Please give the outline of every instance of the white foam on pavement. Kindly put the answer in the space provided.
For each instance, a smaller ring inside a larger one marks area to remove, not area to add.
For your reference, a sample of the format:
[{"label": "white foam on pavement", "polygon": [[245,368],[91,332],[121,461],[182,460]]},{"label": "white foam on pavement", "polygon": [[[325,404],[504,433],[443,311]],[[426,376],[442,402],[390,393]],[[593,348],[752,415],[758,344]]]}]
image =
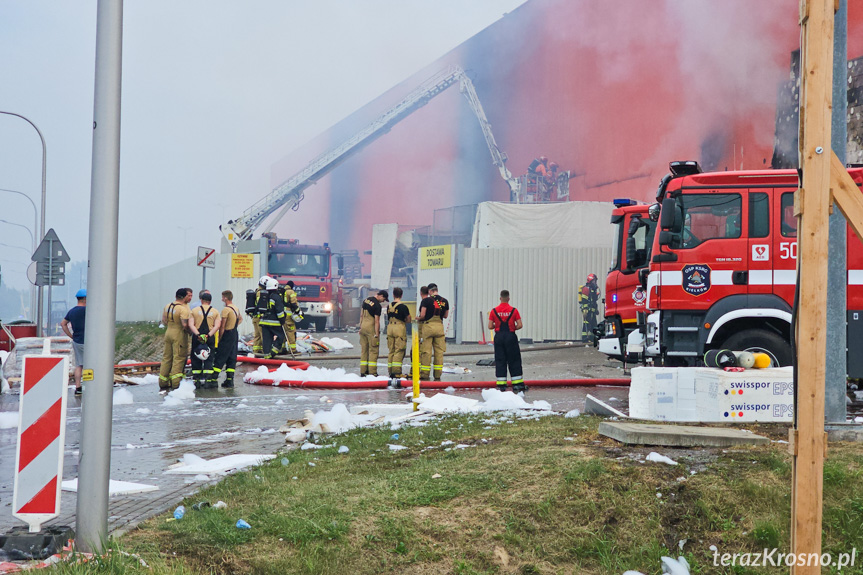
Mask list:
[{"label": "white foam on pavement", "polygon": [[0,412],[0,429],[18,428],[19,420],[19,412]]},{"label": "white foam on pavement", "polygon": [[231,455],[209,460],[205,460],[192,454],[185,454],[183,463],[176,464],[162,473],[167,474],[194,475],[205,474],[209,475],[216,474],[223,474],[259,464],[275,458],[275,455],[237,454]]},{"label": "white foam on pavement", "polygon": [[645,459],[652,462],[663,463],[670,465],[678,465],[678,463],[666,456],[660,454],[656,452],[650,452]]},{"label": "white foam on pavement", "polygon": [[[131,494],[155,491],[159,490],[158,486],[121,481],[109,480],[109,495]],[[78,478],[62,481],[62,491],[77,492],[78,484]]]},{"label": "white foam on pavement", "polygon": [[113,398],[113,405],[129,405],[134,403],[134,398],[131,392],[124,388],[119,388],[114,391]]},{"label": "white foam on pavement", "polygon": [[249,383],[259,382],[263,379],[273,379],[274,385],[282,381],[296,381],[307,382],[322,381],[345,382],[374,381],[388,381],[388,377],[382,376],[361,378],[359,374],[349,373],[344,368],[331,369],[312,366],[304,370],[293,369],[282,363],[275,372],[270,372],[266,366],[260,366],[257,370],[247,373],[244,377],[244,382]]}]

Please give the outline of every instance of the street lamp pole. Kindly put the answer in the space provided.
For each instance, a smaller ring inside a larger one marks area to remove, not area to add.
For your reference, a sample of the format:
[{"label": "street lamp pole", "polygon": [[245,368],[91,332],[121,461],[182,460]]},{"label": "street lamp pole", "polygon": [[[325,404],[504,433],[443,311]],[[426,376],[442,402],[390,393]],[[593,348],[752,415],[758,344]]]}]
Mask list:
[{"label": "street lamp pole", "polygon": [[[35,253],[36,249],[35,235],[38,229],[38,211],[35,204],[30,196],[22,192],[15,190],[0,188],[0,191],[21,195],[29,201],[34,211],[34,226],[30,236],[33,236],[32,251],[31,256]],[[30,313],[33,314],[35,305],[37,300],[37,288],[35,285],[31,285],[30,292]],[[36,321],[37,324],[41,322]]]},{"label": "street lamp pole", "polygon": [[[38,235],[40,239],[44,238],[45,230],[46,192],[46,146],[44,138],[38,127],[29,119],[19,114],[0,110],[0,114],[14,116],[22,119],[29,123],[38,133],[42,146],[42,179],[41,202],[41,221]],[[42,324],[43,309],[42,290],[41,285],[38,289],[37,304],[37,317],[36,321],[37,327],[37,336],[41,337],[43,335]]]}]

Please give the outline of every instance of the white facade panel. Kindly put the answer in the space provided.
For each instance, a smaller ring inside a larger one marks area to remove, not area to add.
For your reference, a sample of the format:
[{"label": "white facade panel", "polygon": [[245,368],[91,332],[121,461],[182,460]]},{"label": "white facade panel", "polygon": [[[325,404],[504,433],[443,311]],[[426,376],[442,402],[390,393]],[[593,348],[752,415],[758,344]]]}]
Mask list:
[{"label": "white facade panel", "polygon": [[459,322],[462,341],[479,341],[483,338],[480,329],[487,329],[487,318],[491,308],[499,304],[499,291],[507,288],[511,294],[511,304],[520,310],[525,328],[519,332],[519,337],[537,340],[578,340],[581,334],[581,315],[578,303],[578,287],[584,283],[589,273],[596,273],[602,287],[611,259],[611,247],[599,248],[491,248],[487,249],[465,248],[461,266],[463,275],[459,287]]}]

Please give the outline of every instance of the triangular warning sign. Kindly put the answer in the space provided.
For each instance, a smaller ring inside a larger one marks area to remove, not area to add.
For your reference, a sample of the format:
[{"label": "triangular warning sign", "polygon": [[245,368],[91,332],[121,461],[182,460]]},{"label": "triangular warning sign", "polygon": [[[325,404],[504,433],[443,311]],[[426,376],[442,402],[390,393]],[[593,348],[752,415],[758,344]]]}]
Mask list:
[{"label": "triangular warning sign", "polygon": [[56,263],[65,262],[69,262],[70,258],[66,252],[55,231],[51,227],[45,235],[42,241],[31,258],[32,261],[39,262],[47,262],[52,261]]}]

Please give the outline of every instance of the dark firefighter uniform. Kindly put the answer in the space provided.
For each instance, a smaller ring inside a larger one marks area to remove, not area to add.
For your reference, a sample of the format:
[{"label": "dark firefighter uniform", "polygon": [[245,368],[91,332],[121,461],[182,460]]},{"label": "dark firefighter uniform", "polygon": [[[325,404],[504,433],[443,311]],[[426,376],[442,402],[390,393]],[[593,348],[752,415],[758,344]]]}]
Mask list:
[{"label": "dark firefighter uniform", "polygon": [[296,293],[290,285],[286,285],[283,294],[283,301],[286,312],[286,318],[284,326],[288,345],[291,354],[295,355],[297,350],[296,341],[296,324],[292,316],[295,314],[301,315],[301,310],[299,306]]},{"label": "dark firefighter uniform", "polygon": [[[191,358],[191,371],[196,387],[211,388],[218,387],[213,367],[215,358],[214,349],[214,340],[207,335],[219,317],[219,312],[211,306],[203,303],[192,311],[192,319],[200,335],[193,339],[193,352]],[[194,353],[202,347],[206,347],[210,354],[206,360],[199,359]]]},{"label": "dark firefighter uniform", "polygon": [[263,289],[259,286],[252,294],[250,289],[247,292],[247,297],[245,313],[252,319],[254,334],[252,345],[252,349],[254,354],[262,353],[262,331],[260,325],[261,314],[257,308],[257,302]]},{"label": "dark firefighter uniform", "polygon": [[262,333],[262,352],[265,357],[271,358],[284,348],[285,338],[285,331],[283,326],[286,315],[283,300],[277,289],[262,291],[258,299],[258,309],[261,314],[260,324]]},{"label": "dark firefighter uniform", "polygon": [[221,387],[229,388],[234,386],[233,382],[237,363],[237,354],[239,337],[237,328],[239,321],[239,311],[232,303],[221,310],[222,323],[224,330],[220,337],[216,351],[216,356],[213,368],[216,380],[218,380],[220,373],[224,369],[226,373],[226,378]]},{"label": "dark firefighter uniform", "polygon": [[164,309],[164,314],[167,318],[163,358],[160,369],[159,386],[161,390],[177,389],[183,376],[186,363],[189,356],[189,337],[183,323],[191,318],[191,312],[187,304],[175,301],[167,305]]},{"label": "dark firefighter uniform", "polygon": [[406,322],[410,315],[408,307],[404,304],[400,302],[393,302],[388,305],[387,313],[388,321],[387,332],[388,354],[388,369],[390,378],[398,378],[402,376],[402,364],[406,353],[407,337]]},{"label": "dark firefighter uniform", "polygon": [[426,310],[423,317],[422,338],[420,353],[420,380],[429,380],[430,373],[433,373],[435,381],[441,379],[446,348],[445,333],[443,321],[449,309],[449,302],[440,295],[436,294],[424,299],[421,304],[421,310],[424,306]]},{"label": "dark firefighter uniform", "polygon": [[508,369],[513,388],[513,392],[526,391],[524,383],[519,343],[515,330],[516,321],[521,319],[518,310],[507,303],[502,303],[490,311],[489,319],[494,325],[494,349],[496,380],[498,389],[504,390],[506,386]]},{"label": "dark firefighter uniform", "polygon": [[581,340],[584,342],[590,341],[593,336],[593,331],[597,326],[597,320],[599,296],[600,292],[597,283],[597,277],[593,274],[589,274],[587,283],[579,288],[578,294],[580,307],[582,315],[582,327]]},{"label": "dark firefighter uniform", "polygon": [[377,376],[377,363],[379,355],[379,333],[376,334],[375,317],[380,317],[382,310],[381,304],[375,296],[369,296],[363,302],[361,310],[360,325],[360,342],[361,346],[360,373],[361,376],[368,375]]}]

